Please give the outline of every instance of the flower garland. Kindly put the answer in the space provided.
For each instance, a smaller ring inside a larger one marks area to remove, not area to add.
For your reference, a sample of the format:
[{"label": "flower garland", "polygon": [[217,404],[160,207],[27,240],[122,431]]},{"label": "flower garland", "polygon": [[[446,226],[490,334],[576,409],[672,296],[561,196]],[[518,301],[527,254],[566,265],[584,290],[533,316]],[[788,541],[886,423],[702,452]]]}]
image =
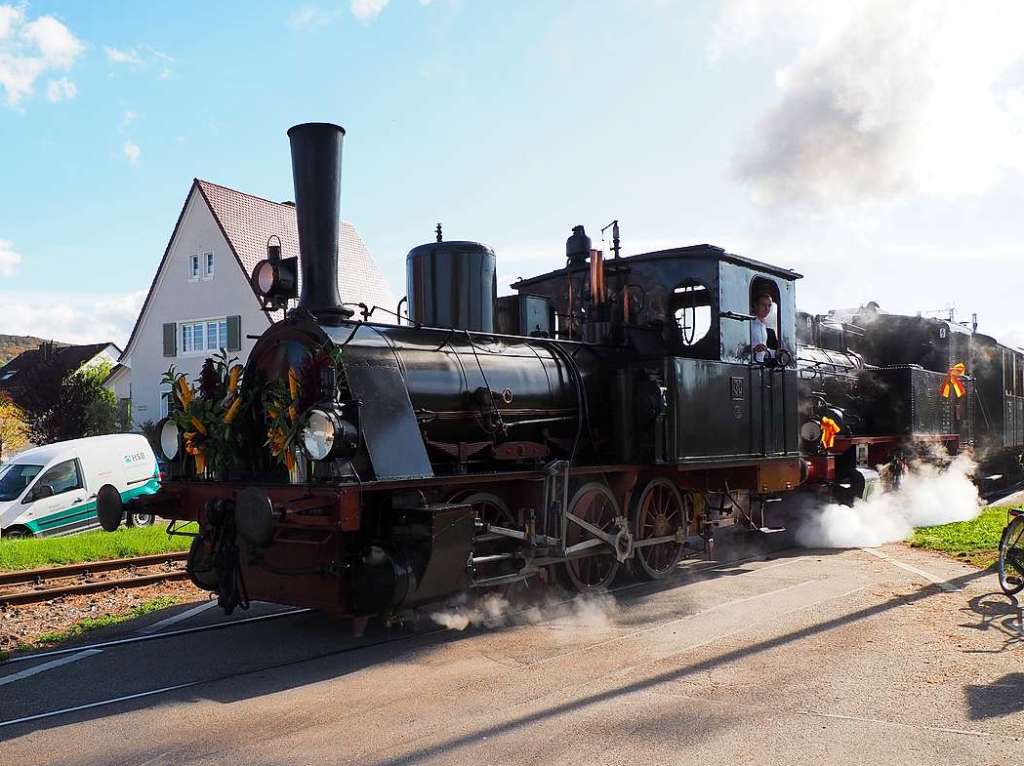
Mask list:
[{"label": "flower garland", "polygon": [[273,457],[279,461],[291,473],[295,468],[295,445],[307,423],[310,410],[325,396],[335,396],[336,390],[337,371],[342,351],[338,349],[323,349],[306,359],[298,371],[290,366],[287,373],[287,383],[278,380],[268,384],[264,390],[263,402],[267,423],[267,439],[265,443]]},{"label": "flower garland", "polygon": [[243,406],[240,384],[243,368],[222,351],[217,357],[205,359],[199,376],[197,388],[190,385],[186,375],[177,373],[172,365],[164,375],[163,383],[171,388],[168,417],[174,421],[183,436],[184,452],[194,460],[196,474],[204,475],[208,467],[216,474],[231,465],[235,451],[233,425]]}]

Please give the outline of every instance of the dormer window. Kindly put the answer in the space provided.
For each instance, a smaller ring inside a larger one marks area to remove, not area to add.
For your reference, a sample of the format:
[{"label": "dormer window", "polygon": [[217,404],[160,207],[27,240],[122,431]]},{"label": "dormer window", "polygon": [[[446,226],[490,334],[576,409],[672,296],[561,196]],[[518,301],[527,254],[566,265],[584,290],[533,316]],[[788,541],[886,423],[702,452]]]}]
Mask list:
[{"label": "dormer window", "polygon": [[197,254],[189,257],[188,277],[189,281],[195,281],[201,278],[201,265],[200,256]]}]

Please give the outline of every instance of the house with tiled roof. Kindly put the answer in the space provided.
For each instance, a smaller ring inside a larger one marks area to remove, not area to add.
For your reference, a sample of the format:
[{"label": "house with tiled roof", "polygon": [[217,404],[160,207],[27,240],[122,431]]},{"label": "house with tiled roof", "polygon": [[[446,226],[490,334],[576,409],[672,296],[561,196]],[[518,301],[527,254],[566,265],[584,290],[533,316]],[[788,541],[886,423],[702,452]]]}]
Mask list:
[{"label": "house with tiled roof", "polygon": [[[160,382],[170,366],[194,379],[206,357],[224,349],[243,364],[258,337],[279,316],[263,310],[250,283],[253,268],[266,257],[267,242],[274,235],[281,241],[283,258],[299,256],[296,214],[293,203],[272,201],[195,178],[176,223],[120,362],[107,381],[124,407],[130,406],[133,421],[138,425],[166,416],[168,391]],[[352,223],[342,221],[340,229],[338,287],[343,303],[378,305],[394,312],[397,301]]]},{"label": "house with tiled roof", "polygon": [[79,345],[63,344],[45,340],[38,348],[26,350],[0,367],[0,390],[10,393],[17,400],[17,391],[21,378],[26,372],[39,365],[52,363],[57,374],[64,374],[106,365],[113,367],[122,353],[115,344],[107,342]]}]

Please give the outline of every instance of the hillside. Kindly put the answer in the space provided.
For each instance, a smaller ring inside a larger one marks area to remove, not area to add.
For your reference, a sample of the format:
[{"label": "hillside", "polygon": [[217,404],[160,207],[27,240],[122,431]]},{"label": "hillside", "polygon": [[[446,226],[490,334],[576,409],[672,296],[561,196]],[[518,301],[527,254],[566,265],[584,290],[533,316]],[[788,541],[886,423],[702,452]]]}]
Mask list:
[{"label": "hillside", "polygon": [[37,348],[44,340],[33,336],[24,336],[0,334],[0,365],[6,364],[11,359],[24,351]]}]

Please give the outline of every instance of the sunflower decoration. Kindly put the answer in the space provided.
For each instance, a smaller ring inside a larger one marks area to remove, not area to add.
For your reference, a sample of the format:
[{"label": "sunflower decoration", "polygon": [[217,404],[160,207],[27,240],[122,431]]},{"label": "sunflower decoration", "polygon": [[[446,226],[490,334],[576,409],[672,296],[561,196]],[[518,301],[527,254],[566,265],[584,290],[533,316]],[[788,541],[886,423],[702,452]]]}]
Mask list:
[{"label": "sunflower decoration", "polygon": [[217,356],[204,361],[195,388],[190,384],[186,375],[177,373],[172,365],[164,376],[163,383],[171,388],[169,415],[183,435],[185,453],[194,460],[196,475],[203,475],[209,470],[215,474],[221,473],[231,465],[237,447],[233,425],[244,405],[239,386],[243,369],[234,358],[229,359],[224,351]]},{"label": "sunflower decoration", "polygon": [[264,390],[263,403],[268,425],[266,445],[273,456],[291,473],[296,468],[296,445],[308,419],[309,411],[325,397],[333,397],[337,388],[337,367],[340,362],[341,351],[337,349],[323,350],[307,358],[299,368],[289,367],[286,381],[277,380],[268,384]]}]

